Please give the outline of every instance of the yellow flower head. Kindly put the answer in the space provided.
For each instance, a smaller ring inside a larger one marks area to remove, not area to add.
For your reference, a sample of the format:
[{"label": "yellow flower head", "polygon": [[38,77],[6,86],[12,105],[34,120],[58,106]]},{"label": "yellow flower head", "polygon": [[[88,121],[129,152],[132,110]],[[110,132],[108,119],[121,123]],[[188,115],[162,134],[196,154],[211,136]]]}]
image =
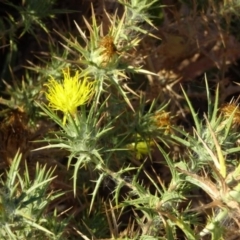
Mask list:
[{"label": "yellow flower head", "polygon": [[[135,143],[128,144],[127,147],[130,150],[135,152],[135,156],[138,161],[140,159],[144,156],[142,155],[147,155],[151,153],[152,147],[153,146],[155,145],[154,141],[148,140],[141,140],[143,141],[139,141]],[[138,134],[137,136],[139,137]]]},{"label": "yellow flower head", "polygon": [[64,122],[66,121],[66,117],[68,114],[75,115],[78,106],[83,105],[88,102],[91,97],[93,93],[93,82],[88,81],[88,77],[86,75],[80,82],[79,77],[79,73],[80,72],[76,71],[75,76],[71,77],[69,67],[67,71],[63,71],[64,78],[62,82],[58,83],[52,76],[46,85],[48,89],[46,93],[46,97],[49,102],[49,107],[55,110],[59,110],[63,112],[65,117]]}]

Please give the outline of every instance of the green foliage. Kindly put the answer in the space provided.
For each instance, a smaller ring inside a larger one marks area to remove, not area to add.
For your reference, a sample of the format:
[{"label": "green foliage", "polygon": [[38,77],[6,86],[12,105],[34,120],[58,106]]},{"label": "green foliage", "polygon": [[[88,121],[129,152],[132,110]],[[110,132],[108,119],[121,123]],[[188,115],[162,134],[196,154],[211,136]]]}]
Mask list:
[{"label": "green foliage", "polygon": [[32,181],[30,178],[27,166],[22,177],[19,171],[19,166],[21,159],[21,154],[17,154],[12,163],[11,167],[6,176],[6,180],[2,179],[1,188],[1,214],[0,212],[1,226],[0,237],[3,239],[23,239],[36,237],[40,239],[56,239],[56,236],[61,236],[62,232],[57,232],[57,227],[61,230],[61,224],[56,223],[53,229],[49,229],[47,228],[53,220],[53,216],[48,222],[48,216],[44,212],[49,203],[64,193],[48,193],[47,190],[50,183],[55,177],[52,177],[53,173],[53,169],[46,170],[46,166],[42,167],[37,164],[35,176]]},{"label": "green foliage", "polygon": [[[49,32],[44,22],[45,18],[52,17],[56,14],[69,12],[70,11],[55,9],[53,4],[56,4],[56,0],[39,1],[33,0],[28,0],[24,2],[22,6],[16,5],[10,1],[6,0],[8,1],[4,1],[4,4],[11,9],[11,12],[15,11],[19,14],[17,17],[7,12],[7,17],[3,18],[1,22],[1,25],[3,28],[1,32],[2,36],[8,36],[12,39],[15,35],[18,29],[22,29],[20,36],[21,36],[27,32],[29,32],[35,36],[34,29],[34,25],[40,26],[44,31]],[[13,27],[7,27],[11,25]],[[6,25],[5,23],[6,20]]]},{"label": "green foliage", "polygon": [[[1,75],[5,78],[2,85],[4,93],[0,100],[3,122],[0,126],[0,170],[2,174],[0,192],[0,239],[110,239],[138,239],[147,240],[168,239],[172,240],[179,239],[199,240],[209,236],[214,240],[226,238],[230,231],[227,227],[238,223],[240,190],[239,175],[240,171],[239,156],[239,123],[240,111],[237,103],[221,106],[221,86],[206,76],[203,88],[206,96],[207,107],[201,115],[189,94],[188,83],[179,86],[179,78],[174,84],[160,85],[162,97],[152,99],[148,95],[149,89],[140,90],[134,80],[146,77],[150,81],[162,74],[153,72],[136,63],[135,58],[137,51],[147,44],[146,38],[152,37],[156,27],[153,23],[164,22],[162,13],[154,19],[152,14],[161,2],[157,0],[122,0],[118,2],[121,14],[117,11],[112,14],[104,11],[101,24],[95,7],[89,6],[91,17],[85,15],[82,21],[72,21],[63,27],[61,25],[73,11],[57,9],[58,1],[36,1],[30,0],[18,5],[6,0],[3,4],[18,13],[13,15],[9,9],[0,21],[1,43],[10,47],[1,69]],[[14,69],[15,61],[21,54],[16,37],[22,38],[28,34],[33,36],[44,49],[40,48],[41,56],[28,61],[27,71],[21,69],[19,76]],[[14,118],[6,114],[14,110],[18,110],[26,115],[31,124],[26,124],[20,119],[15,122]],[[225,17],[224,13],[233,13],[232,8],[237,9],[237,3],[229,8],[224,0],[216,9],[221,8],[220,15]],[[197,7],[195,2],[184,1],[197,12],[199,8],[204,15],[206,1],[200,1]],[[29,136],[26,154],[21,146],[21,135],[27,132]],[[65,13],[70,14],[57,26],[57,13]],[[157,51],[160,47],[151,45],[141,56],[147,62],[150,47]],[[12,153],[15,149],[19,149],[13,161],[5,156],[8,150]],[[183,114],[185,122],[190,122],[189,128],[185,127],[179,115]],[[44,31],[43,39],[38,39],[38,31]],[[78,92],[84,79],[86,88]],[[102,33],[107,24],[108,33]],[[8,68],[12,76],[5,74]],[[71,84],[75,75],[76,84]],[[190,117],[184,115],[188,110]],[[54,83],[49,85],[49,78]],[[215,10],[213,1],[211,9]],[[180,107],[185,104],[186,110]],[[70,28],[71,23],[75,29]]]}]

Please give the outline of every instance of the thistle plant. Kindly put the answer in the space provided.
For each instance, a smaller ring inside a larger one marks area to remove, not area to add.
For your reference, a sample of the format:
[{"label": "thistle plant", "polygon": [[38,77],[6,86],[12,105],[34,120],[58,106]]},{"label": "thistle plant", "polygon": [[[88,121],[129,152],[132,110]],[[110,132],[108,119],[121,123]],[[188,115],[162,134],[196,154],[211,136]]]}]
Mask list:
[{"label": "thistle plant", "polygon": [[[227,231],[223,227],[224,222],[228,221],[229,222],[233,221],[236,215],[232,215],[232,211],[238,211],[238,205],[239,185],[237,182],[233,185],[230,184],[233,175],[236,176],[239,168],[239,164],[233,153],[238,153],[240,149],[236,144],[240,136],[236,131],[237,124],[239,120],[239,110],[237,105],[232,104],[226,105],[220,109],[218,106],[218,97],[219,93],[217,87],[214,105],[212,102],[208,86],[206,80],[206,85],[208,104],[208,112],[203,121],[199,119],[197,114],[193,108],[189,99],[185,93],[184,94],[192,114],[196,128],[192,131],[194,132],[192,136],[181,131],[185,139],[175,136],[171,136],[175,139],[189,148],[189,159],[179,164],[180,172],[185,175],[185,181],[186,181],[202,189],[212,200],[212,206],[218,209],[214,211],[213,216],[209,217],[207,225],[199,234],[200,238],[211,233],[213,239],[219,239],[224,237]],[[220,226],[222,227],[222,232],[218,231]]]},{"label": "thistle plant", "polygon": [[[54,133],[59,137],[51,139],[46,139],[50,143],[54,143],[42,148],[64,148],[70,152],[68,164],[69,168],[73,159],[73,158],[77,158],[77,162],[74,165],[74,173],[73,177],[74,181],[74,191],[76,195],[76,188],[78,172],[81,167],[92,162],[97,166],[99,157],[97,142],[101,136],[107,129],[100,130],[96,128],[98,119],[98,114],[94,115],[93,107],[91,108],[89,113],[86,109],[85,106],[81,106],[81,111],[77,111],[78,105],[83,103],[87,101],[90,96],[89,93],[91,93],[91,88],[86,89],[88,90],[87,95],[79,95],[78,101],[75,101],[75,96],[72,95],[71,94],[70,99],[68,94],[80,89],[72,88],[70,92],[63,91],[62,86],[60,86],[61,91],[56,93],[60,94],[64,94],[61,97],[66,100],[60,102],[56,95],[49,99],[53,100],[57,99],[56,102],[50,102],[55,104],[58,103],[65,105],[58,105],[58,109],[62,111],[66,116],[62,122],[58,116],[51,108],[52,104],[48,107],[43,105],[42,107],[46,114],[52,118],[61,128],[61,131],[58,133]],[[84,90],[86,85],[82,85]],[[67,110],[73,110],[71,113]],[[52,89],[49,90],[52,92]],[[71,100],[71,96],[73,97]],[[83,97],[82,99],[79,97]]]},{"label": "thistle plant", "polygon": [[47,190],[51,181],[56,177],[53,177],[54,169],[47,170],[46,167],[42,167],[37,163],[35,177],[32,181],[27,166],[23,175],[19,171],[21,158],[21,154],[17,153],[7,174],[5,181],[2,177],[0,192],[1,190],[0,207],[1,205],[0,218],[1,227],[0,234],[1,239],[20,239],[33,238],[35,237],[39,239],[60,239],[65,224],[55,224],[55,228],[51,229],[47,228],[54,219],[51,215],[52,219],[48,223],[47,218],[51,217],[45,211],[50,202],[63,194],[64,193],[48,192]]},{"label": "thistle plant", "polygon": [[[73,183],[75,196],[77,193],[77,184],[81,174],[81,169],[84,167],[88,169],[92,175],[98,175],[93,192],[89,210],[92,210],[96,197],[101,185],[106,177],[112,179],[116,185],[114,191],[113,197],[117,208],[124,208],[132,204],[138,211],[141,211],[151,224],[153,218],[159,220],[160,226],[166,231],[163,221],[158,217],[159,213],[165,212],[166,208],[172,208],[183,201],[181,179],[177,176],[170,159],[169,161],[174,176],[173,181],[167,189],[163,184],[164,191],[154,184],[158,193],[153,194],[141,184],[138,181],[138,175],[142,170],[143,165],[137,170],[137,167],[124,166],[124,158],[132,158],[133,152],[137,161],[151,155],[151,148],[156,146],[160,149],[157,142],[163,138],[163,135],[167,136],[170,123],[163,109],[168,105],[161,106],[154,114],[154,102],[147,113],[144,113],[144,104],[140,103],[138,114],[134,114],[131,112],[124,112],[124,116],[118,115],[115,117],[108,114],[110,101],[107,99],[96,109],[93,101],[89,108],[82,106],[74,115],[69,114],[67,118],[67,122],[63,123],[61,120],[51,108],[51,101],[49,106],[42,106],[43,111],[54,120],[61,128],[60,132],[54,132],[54,138],[47,138],[44,140],[49,142],[49,145],[37,150],[42,150],[48,148],[63,148],[69,151],[68,162],[69,169],[73,166]],[[181,220],[177,219],[170,223],[181,227],[189,236],[193,234],[187,225]],[[124,186],[129,189],[128,197],[123,203],[119,203],[120,194]],[[134,177],[127,180],[126,176],[136,170],[139,172]],[[117,156],[117,161],[123,161],[118,167],[114,166],[112,162]],[[128,121],[126,125],[132,129],[127,128],[123,131],[124,121]],[[145,173],[151,183],[155,183],[153,179]],[[151,230],[145,230],[145,234],[150,234]],[[173,212],[175,219],[179,213]],[[67,91],[63,92],[67,97]],[[134,120],[129,121],[129,117]],[[63,112],[65,110],[58,108]],[[49,98],[50,100],[56,98]],[[118,133],[122,130],[121,134]]]},{"label": "thistle plant", "polygon": [[[50,144],[37,150],[43,150],[49,148],[63,148],[69,151],[68,162],[68,168],[73,170],[73,185],[75,197],[77,194],[77,187],[83,168],[87,168],[91,176],[95,176],[91,202],[89,207],[89,211],[93,210],[95,200],[106,178],[110,179],[114,182],[113,197],[117,209],[124,208],[130,205],[143,213],[150,225],[153,219],[157,219],[163,231],[167,231],[166,227],[159,214],[168,204],[170,209],[184,200],[181,194],[182,188],[181,181],[174,178],[177,183],[173,182],[170,189],[165,188],[162,190],[157,187],[157,193],[153,194],[142,184],[138,182],[138,177],[144,166],[140,163],[139,169],[134,166],[125,166],[128,159],[133,159],[140,161],[147,157],[151,157],[152,148],[158,148],[158,142],[162,142],[167,146],[168,139],[167,135],[170,131],[170,121],[165,109],[167,105],[163,104],[159,107],[155,102],[151,104],[150,109],[146,112],[144,98],[140,97],[138,105],[134,110],[130,100],[136,93],[127,86],[123,84],[128,72],[149,73],[138,66],[127,66],[124,62],[123,55],[138,45],[140,38],[139,32],[141,27],[130,29],[130,25],[125,25],[130,19],[142,16],[143,21],[147,16],[143,13],[147,6],[139,5],[139,12],[130,15],[130,11],[136,11],[137,5],[133,9],[127,4],[125,12],[120,20],[116,15],[112,16],[108,15],[111,25],[107,36],[101,36],[101,26],[97,26],[96,18],[92,11],[92,24],[85,21],[90,34],[90,38],[76,25],[85,45],[83,46],[75,40],[68,39],[62,36],[67,43],[65,48],[81,56],[74,63],[77,67],[81,66],[83,76],[89,75],[89,81],[95,81],[94,90],[95,94],[91,99],[88,106],[77,103],[73,109],[74,114],[71,113],[68,91],[64,91],[64,81],[57,85],[61,90],[60,98],[54,84],[47,84],[46,96],[49,101],[49,106],[40,105],[45,113],[58,124],[61,130],[44,139]],[[120,203],[122,188],[129,188],[126,201]],[[186,235],[194,235],[183,222],[178,223],[176,219],[175,223],[188,233]],[[54,110],[60,110],[66,117],[67,121],[61,121]],[[150,236],[155,226],[150,226],[150,230],[141,230],[136,236],[143,233]],[[61,102],[65,107],[55,106],[59,99],[67,99]],[[128,177],[134,171],[139,172],[133,177]],[[147,177],[152,184],[154,179],[146,174]],[[161,200],[164,208],[158,206]],[[86,96],[90,95],[90,90],[87,90]],[[79,82],[79,75],[74,75]],[[83,97],[76,93],[75,97]],[[142,225],[140,220],[138,225]],[[84,99],[83,103],[88,102]],[[156,232],[152,234],[157,236]]]},{"label": "thistle plant", "polygon": [[[41,3],[34,1],[27,1],[20,6],[15,4],[8,0],[3,3],[6,5],[17,11],[19,14],[18,19],[16,16],[12,15],[8,16],[8,18],[6,17],[1,20],[1,27],[5,27],[5,28],[1,33],[2,36],[6,35],[10,35],[10,37],[13,37],[16,33],[18,29],[22,29],[21,35],[25,35],[23,34],[30,31],[35,37],[34,29],[34,25],[37,25],[41,27],[44,31],[48,32],[48,30],[43,21],[46,18],[50,18],[54,16],[56,13],[70,12],[65,10],[65,11],[58,9],[53,9],[53,7],[56,2],[55,0],[50,0],[43,2],[45,3]],[[5,21],[12,24],[9,25],[14,27],[7,29],[4,23],[4,21]]]},{"label": "thistle plant", "polygon": [[[229,110],[228,112],[223,109],[223,114],[220,114],[218,107],[218,99],[219,91],[217,87],[216,91],[216,95],[214,103],[210,94],[209,89],[206,80],[206,88],[208,104],[208,113],[204,115],[205,121],[201,120],[198,115],[193,108],[189,99],[184,91],[184,95],[189,106],[194,121],[195,127],[193,136],[180,131],[187,138],[186,140],[173,135],[173,138],[182,143],[186,146],[190,148],[192,152],[188,153],[192,156],[191,159],[195,158],[199,161],[192,161],[193,165],[191,166],[191,170],[198,171],[202,166],[210,161],[214,161],[215,167],[225,176],[225,164],[223,154],[226,156],[233,148],[237,153],[238,149],[234,147],[236,142],[238,138],[238,136],[234,131],[231,135],[233,119],[237,119],[234,116],[234,111],[238,109],[236,109],[229,114]],[[217,160],[213,159],[213,155],[210,154],[210,150],[206,151],[207,148],[211,149],[216,148],[218,155],[219,159]],[[224,152],[219,151],[218,145],[223,148]],[[231,110],[234,109],[230,106]],[[198,141],[195,140],[198,139]]]},{"label": "thistle plant", "polygon": [[0,98],[0,104],[1,104],[8,108],[12,110],[14,110],[18,109],[26,114],[29,119],[30,119],[29,122],[33,121],[39,117],[39,115],[37,112],[37,108],[35,104],[34,105],[34,100],[36,99],[39,94],[41,88],[40,83],[37,82],[37,83],[33,81],[32,77],[31,75],[30,77],[28,72],[26,72],[24,81],[23,79],[20,84],[18,83],[17,79],[13,79],[13,84],[10,84],[6,82],[4,82],[6,88],[4,96]]},{"label": "thistle plant", "polygon": [[[199,114],[184,87],[190,83],[185,81],[182,89],[177,82],[169,85],[166,78],[166,88],[176,93],[178,107],[186,102],[186,108],[177,111],[172,100],[164,96],[158,99],[148,99],[148,88],[144,86],[146,78],[158,75],[145,69],[134,59],[140,55],[144,59],[148,53],[144,47],[154,28],[152,10],[161,4],[156,0],[120,0],[120,9],[111,14],[106,11],[102,22],[98,19],[96,6],[91,6],[91,16],[84,16],[82,20],[71,21],[70,15],[64,17],[59,25],[52,17],[58,11],[53,9],[55,1],[47,1],[42,5],[35,1],[27,1],[17,8],[21,14],[19,20],[9,13],[9,22],[20,23],[1,34],[6,38],[15,36],[16,29],[20,28],[20,36],[36,33],[35,29],[45,31],[43,39],[37,39],[45,44],[39,50],[43,58],[34,58],[29,64],[28,70],[34,70],[34,75],[27,71],[20,78],[6,79],[4,97],[0,99],[3,120],[0,129],[0,153],[6,153],[7,164],[0,162],[2,177],[0,192],[0,239],[109,239],[137,239],[168,240],[183,239],[196,240],[212,238],[212,240],[227,239],[232,229],[239,221],[239,171],[239,120],[240,112],[237,100],[220,106],[219,95],[223,93],[217,86],[214,98],[210,92],[211,79],[205,79],[206,96],[208,108],[203,115]],[[182,115],[188,108],[194,124],[190,131],[182,125]],[[38,129],[37,140],[33,142],[32,130],[27,119]],[[6,112],[12,112],[14,117],[6,116]],[[12,3],[6,0],[6,5],[13,7]],[[185,59],[190,62],[195,64],[195,59]],[[155,45],[146,48],[159,49]],[[43,168],[39,162],[47,163]],[[22,78],[21,84],[14,84]],[[17,138],[21,131],[23,138]],[[176,71],[183,67],[185,60]],[[32,167],[36,168],[36,173],[32,172]],[[160,17],[156,22],[165,20]],[[50,21],[45,23],[46,16]]]}]

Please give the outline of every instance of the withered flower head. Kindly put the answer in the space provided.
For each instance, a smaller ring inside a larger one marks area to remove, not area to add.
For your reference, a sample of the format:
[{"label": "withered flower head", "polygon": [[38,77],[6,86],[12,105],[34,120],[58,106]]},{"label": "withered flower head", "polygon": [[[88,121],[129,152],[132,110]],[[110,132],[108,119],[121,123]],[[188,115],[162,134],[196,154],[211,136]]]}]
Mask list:
[{"label": "withered flower head", "polygon": [[99,46],[103,49],[102,54],[102,65],[107,65],[117,53],[117,48],[114,43],[114,38],[111,36],[104,36],[101,40]]},{"label": "withered flower head", "polygon": [[240,110],[239,105],[234,102],[226,104],[222,107],[221,106],[220,112],[223,114],[224,118],[228,119],[228,117],[229,119],[232,115],[234,111],[233,120],[233,125],[240,125]]},{"label": "withered flower head", "polygon": [[171,130],[171,120],[170,113],[168,112],[163,111],[159,111],[158,113],[157,111],[153,117],[153,120],[155,124],[158,128],[166,128],[165,132],[166,134],[170,132]]}]

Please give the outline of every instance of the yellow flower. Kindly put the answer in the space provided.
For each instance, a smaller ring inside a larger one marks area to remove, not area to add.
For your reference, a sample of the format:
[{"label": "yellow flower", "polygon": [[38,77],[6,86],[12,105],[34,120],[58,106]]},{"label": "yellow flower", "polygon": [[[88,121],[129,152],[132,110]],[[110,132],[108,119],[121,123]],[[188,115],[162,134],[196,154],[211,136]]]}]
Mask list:
[{"label": "yellow flower", "polygon": [[93,93],[93,82],[88,81],[88,77],[86,76],[80,81],[79,73],[80,72],[76,71],[75,76],[71,77],[69,67],[67,71],[63,71],[64,78],[62,82],[60,83],[50,76],[51,78],[46,85],[49,90],[45,93],[46,97],[49,102],[49,107],[55,110],[59,110],[63,112],[64,116],[63,122],[65,125],[67,114],[75,115],[78,106],[83,105],[88,102],[91,97]]},{"label": "yellow flower", "polygon": [[142,155],[146,155],[150,154],[151,150],[152,150],[152,146],[156,145],[155,144],[154,141],[148,140],[144,141],[140,141],[136,143],[132,143],[127,145],[127,148],[135,153],[135,156],[137,160],[139,160],[144,156]]}]

